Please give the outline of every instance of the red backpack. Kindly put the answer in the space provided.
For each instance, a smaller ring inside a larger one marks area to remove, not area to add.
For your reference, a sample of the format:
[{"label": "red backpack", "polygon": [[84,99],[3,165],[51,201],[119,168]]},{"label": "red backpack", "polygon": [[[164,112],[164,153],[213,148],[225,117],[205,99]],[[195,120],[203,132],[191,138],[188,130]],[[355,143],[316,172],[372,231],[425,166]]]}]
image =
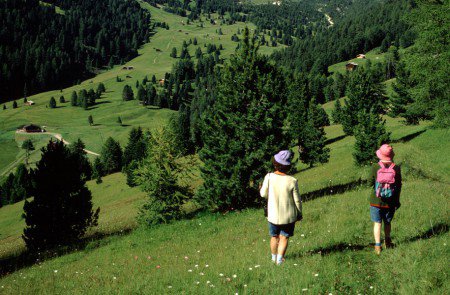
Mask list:
[{"label": "red backpack", "polygon": [[396,189],[395,186],[395,179],[396,173],[394,169],[395,164],[393,163],[388,167],[385,166],[383,162],[380,161],[379,164],[381,168],[377,171],[377,176],[375,184],[375,195],[379,198],[386,199],[390,199],[393,195]]}]

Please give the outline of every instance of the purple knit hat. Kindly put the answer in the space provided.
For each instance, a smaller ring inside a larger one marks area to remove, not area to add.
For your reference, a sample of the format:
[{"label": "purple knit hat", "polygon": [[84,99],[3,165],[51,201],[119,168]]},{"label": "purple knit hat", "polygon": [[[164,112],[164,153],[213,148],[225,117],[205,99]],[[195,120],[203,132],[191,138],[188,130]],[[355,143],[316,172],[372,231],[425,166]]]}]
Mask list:
[{"label": "purple knit hat", "polygon": [[282,165],[287,165],[285,166],[291,165],[291,161],[292,153],[288,150],[283,150],[274,155],[274,157],[275,161]]}]

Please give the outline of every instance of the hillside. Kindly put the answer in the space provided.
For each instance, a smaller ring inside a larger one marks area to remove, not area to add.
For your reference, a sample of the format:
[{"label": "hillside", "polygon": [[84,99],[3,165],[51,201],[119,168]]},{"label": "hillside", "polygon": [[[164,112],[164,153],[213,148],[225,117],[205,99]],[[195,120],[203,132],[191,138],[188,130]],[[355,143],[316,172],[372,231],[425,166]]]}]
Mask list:
[{"label": "hillside", "polygon": [[[73,293],[110,293],[119,289],[123,292],[210,294],[236,293],[245,294],[281,292],[314,294],[321,293],[390,293],[409,294],[413,292],[432,294],[443,294],[449,290],[447,264],[442,255],[448,255],[448,189],[449,181],[448,160],[440,161],[442,153],[449,149],[448,131],[427,129],[422,126],[407,128],[390,119],[388,129],[392,130],[397,159],[404,171],[404,190],[402,194],[402,207],[395,216],[393,235],[397,248],[382,252],[382,258],[373,254],[371,228],[369,220],[367,197],[370,189],[354,184],[365,171],[356,172],[351,160],[352,138],[345,138],[330,144],[333,152],[329,164],[302,171],[295,175],[299,180],[304,201],[304,219],[297,228],[288,251],[286,264],[280,268],[270,264],[266,223],[261,210],[249,210],[224,214],[206,215],[149,230],[140,229],[124,236],[120,235],[90,242],[72,253],[56,258],[36,262],[13,260],[19,268],[22,262],[33,264],[0,279],[1,290],[6,294],[27,290],[26,293],[61,292],[70,288]],[[327,129],[330,138],[338,135],[339,126],[332,126]],[[94,191],[95,202],[100,205],[99,195]],[[117,210],[106,207],[104,213]],[[341,177],[336,181],[338,170]],[[424,205],[424,194],[428,198]]]}]

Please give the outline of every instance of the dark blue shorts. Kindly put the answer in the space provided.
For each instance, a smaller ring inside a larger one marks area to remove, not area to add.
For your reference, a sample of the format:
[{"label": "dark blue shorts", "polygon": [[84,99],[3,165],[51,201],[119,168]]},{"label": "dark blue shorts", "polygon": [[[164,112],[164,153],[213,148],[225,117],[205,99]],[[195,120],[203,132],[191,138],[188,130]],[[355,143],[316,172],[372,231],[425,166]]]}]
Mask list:
[{"label": "dark blue shorts", "polygon": [[295,223],[296,222],[293,223],[281,225],[276,225],[269,222],[269,233],[272,237],[281,235],[287,237],[291,237],[294,235]]},{"label": "dark blue shorts", "polygon": [[382,221],[389,224],[392,220],[394,216],[395,210],[396,209],[384,208],[380,208],[372,206],[370,206],[370,212],[371,220],[374,222],[378,223],[382,223]]}]

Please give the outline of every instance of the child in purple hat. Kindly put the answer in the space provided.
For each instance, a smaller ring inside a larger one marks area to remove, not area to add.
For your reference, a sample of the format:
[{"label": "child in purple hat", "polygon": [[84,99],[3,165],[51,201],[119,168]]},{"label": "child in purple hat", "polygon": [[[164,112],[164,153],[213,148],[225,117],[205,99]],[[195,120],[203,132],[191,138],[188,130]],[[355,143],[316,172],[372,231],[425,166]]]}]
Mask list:
[{"label": "child in purple hat", "polygon": [[384,223],[385,243],[386,248],[394,247],[391,238],[391,223],[395,212],[400,206],[400,196],[402,185],[402,179],[400,167],[393,162],[394,152],[392,147],[388,144],[384,144],[375,152],[380,161],[372,167],[371,179],[373,180],[374,186],[369,198],[370,206],[370,213],[371,219],[374,224],[375,252],[379,255],[382,249],[381,244],[381,231],[382,223]]},{"label": "child in purple hat", "polygon": [[272,261],[279,265],[284,261],[284,257],[288,244],[289,237],[294,236],[295,222],[301,220],[302,212],[302,205],[298,187],[297,179],[287,174],[291,166],[291,161],[292,153],[286,149],[273,156],[273,163],[275,172],[266,174],[260,192],[261,197],[268,199],[267,214],[267,218],[269,222],[269,233],[271,237],[270,245],[272,256]]}]

